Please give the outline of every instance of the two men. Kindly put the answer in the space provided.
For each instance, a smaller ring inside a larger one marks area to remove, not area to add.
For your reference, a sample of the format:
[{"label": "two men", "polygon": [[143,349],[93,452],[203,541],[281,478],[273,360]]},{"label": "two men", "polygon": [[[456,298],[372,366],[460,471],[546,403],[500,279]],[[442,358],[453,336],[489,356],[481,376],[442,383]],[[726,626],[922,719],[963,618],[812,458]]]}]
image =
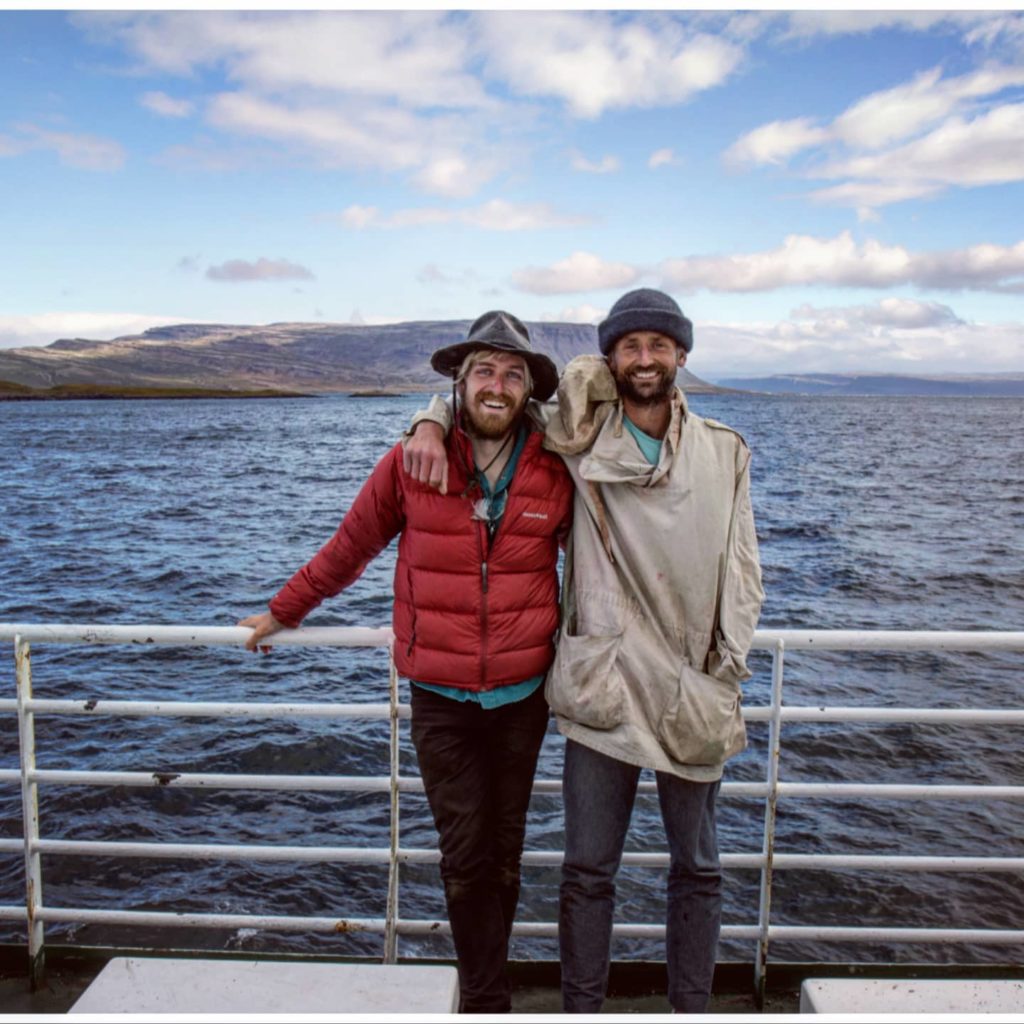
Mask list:
[{"label": "two men", "polygon": [[[674,382],[693,345],[692,325],[671,297],[654,289],[638,289],[619,298],[597,330],[602,357],[580,356],[565,368],[554,412],[531,402],[530,413],[546,424],[544,446],[562,456],[575,484],[573,529],[566,557],[562,624],[554,662],[547,676],[546,695],[566,742],[563,778],[566,847],[560,894],[559,927],[563,1005],[568,1012],[598,1012],[606,993],[617,874],[642,768],[654,769],[670,854],[666,948],[670,1004],[679,1012],[703,1012],[707,1006],[715,967],[722,901],[714,808],[725,760],[745,746],[739,683],[750,675],[745,663],[763,597],[749,486],[749,450],[739,435],[719,423],[694,415]],[[405,467],[417,480],[444,485],[447,460],[437,441],[439,430],[421,421],[406,447]],[[446,406],[436,400],[423,418],[447,427]]]},{"label": "two men", "polygon": [[408,477],[402,470],[402,448],[398,444],[378,464],[331,540],[271,600],[268,611],[241,621],[253,629],[246,646],[253,650],[281,627],[295,628],[318,603],[350,586],[374,557],[399,535],[394,585],[394,657],[398,673],[411,680],[412,736],[427,797],[439,833],[442,877],[459,969],[461,1011],[478,1013],[509,1012],[512,1003],[505,971],[509,938],[518,900],[525,821],[539,750],[549,717],[543,686],[559,621],[557,558],[570,526],[573,486],[562,460],[541,448],[542,434],[523,413],[529,398],[544,402],[557,387],[557,368],[547,356],[532,351],[526,327],[512,315],[496,311],[482,315],[472,326],[466,341],[435,351],[430,362],[439,373],[455,378],[457,422],[443,450],[452,485],[445,495]]}]

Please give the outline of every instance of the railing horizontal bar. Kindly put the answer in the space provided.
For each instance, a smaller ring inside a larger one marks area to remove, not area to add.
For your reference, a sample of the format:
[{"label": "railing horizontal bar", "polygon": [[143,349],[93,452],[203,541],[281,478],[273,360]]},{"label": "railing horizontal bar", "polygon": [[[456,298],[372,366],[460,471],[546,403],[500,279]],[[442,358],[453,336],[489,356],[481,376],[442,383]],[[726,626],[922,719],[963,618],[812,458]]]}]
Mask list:
[{"label": "railing horizontal bar", "polygon": [[[238,789],[325,792],[389,792],[388,777],[352,776],[265,775],[199,773],[38,770],[29,774],[30,781],[58,785],[96,785],[109,786]],[[422,791],[422,782],[418,779],[405,779],[406,783],[418,785]]]},{"label": "railing horizontal bar", "polygon": [[[243,928],[273,931],[310,931],[336,933],[366,932],[382,934],[385,927],[384,919],[307,917],[260,915],[181,913],[149,911],[129,911],[42,907],[37,910],[38,918],[48,923],[71,923],[216,928],[238,929]],[[399,919],[397,923],[399,933],[410,936],[421,935],[451,934],[450,926],[446,920]],[[661,938],[665,936],[665,925],[649,924],[615,924],[612,933],[618,937]],[[513,927],[513,935],[521,936],[557,937],[558,931],[556,922],[517,922]],[[720,930],[723,938],[751,938],[757,935],[757,926],[727,925]],[[22,918],[26,915],[23,908],[0,908],[13,911],[19,910]]]},{"label": "railing horizontal bar", "polygon": [[[17,636],[30,643],[139,644],[199,646],[242,646],[251,635],[251,630],[245,627],[221,627],[180,625],[24,624],[1,623],[0,628],[0,641],[12,640]],[[293,630],[283,630],[272,637],[272,646],[386,647],[394,640],[391,628],[344,627],[330,626],[326,627],[303,627]]]},{"label": "railing horizontal bar", "polygon": [[[38,770],[29,774],[29,780],[40,784],[151,787],[155,786],[324,792],[387,792],[391,781],[385,776],[342,776],[264,775],[158,772],[116,772],[61,770]],[[939,785],[862,783],[811,783],[779,782],[778,789],[780,797],[798,798],[845,799],[864,797],[899,800],[961,800],[1024,801],[1024,787],[984,785]],[[763,797],[765,783],[734,783],[722,785],[726,795]],[[402,792],[423,792],[422,780],[417,777],[401,777],[398,783]],[[559,793],[561,784],[556,780],[537,780],[535,793]],[[0,781],[16,781],[19,773],[6,770],[0,773]],[[643,792],[654,791],[654,783],[649,790],[641,786]]]},{"label": "railing horizontal bar", "polygon": [[[813,630],[761,628],[754,633],[753,648],[772,649],[782,639],[787,649],[856,650],[928,649],[935,650],[1024,650],[1024,631]],[[17,634],[29,642],[112,644],[117,643],[239,646],[245,643],[251,631],[244,627],[222,627],[175,625],[34,624],[0,623],[0,641],[12,641]],[[391,644],[394,635],[389,628],[322,626],[280,631],[271,638],[273,646],[346,646],[381,647]]]},{"label": "railing horizontal bar", "polygon": [[362,931],[383,933],[384,919],[345,918],[232,914],[209,914],[189,912],[100,910],[79,908],[59,908],[44,906],[37,909],[36,917],[48,923],[71,922],[186,927],[228,928],[232,929],[249,928],[280,931],[310,931],[340,933]]},{"label": "railing horizontal bar", "polygon": [[[296,791],[384,792],[389,790],[390,780],[387,776],[236,775],[216,773],[124,772],[41,769],[29,774],[30,781],[41,784],[151,787],[155,786]],[[722,787],[723,796],[764,798],[765,783],[725,783]],[[558,779],[535,779],[533,793],[542,795],[561,794],[562,785]],[[403,793],[422,794],[424,790],[421,777],[399,777],[398,788]],[[21,784],[20,772],[13,769],[0,769],[0,783]],[[656,782],[641,782],[637,790],[644,795],[656,793]]]},{"label": "railing horizontal bar", "polygon": [[1004,650],[1024,650],[1024,631],[946,631],[758,629],[755,634],[752,645],[756,649],[773,649],[781,639],[787,651],[806,649],[831,650],[942,650],[959,651]]},{"label": "railing horizontal bar", "polygon": [[1024,724],[1024,709],[932,709],[864,707],[829,707],[793,706],[781,708],[781,717],[785,721],[840,722],[912,722],[917,724]]},{"label": "railing horizontal bar", "polygon": [[[386,703],[347,704],[335,703],[268,703],[98,700],[64,700],[36,698],[25,702],[26,709],[30,712],[72,715],[135,717],[285,718],[292,717],[372,719],[390,719],[390,706]],[[0,700],[0,711],[16,711],[17,700]],[[399,717],[408,718],[411,713],[410,705],[398,705]]]},{"label": "railing horizontal bar", "polygon": [[[45,854],[78,856],[202,860],[309,862],[375,864],[388,865],[390,849],[331,846],[286,846],[192,843],[151,843],[108,841],[83,841],[42,839],[35,846],[39,853]],[[438,860],[440,855],[435,851],[425,851]]]},{"label": "railing horizontal bar", "polygon": [[[96,923],[134,925],[153,925],[285,931],[361,932],[384,933],[383,919],[180,913],[43,907],[38,910],[39,917],[49,923]],[[893,942],[898,943],[1015,945],[1024,943],[1024,931],[973,929],[951,929],[774,925],[769,930],[773,941]],[[411,920],[398,921],[398,931],[404,935],[451,934],[447,921]],[[618,937],[661,938],[666,933],[663,924],[615,924],[613,934]],[[512,933],[523,936],[555,937],[558,926],[552,922],[517,922]],[[721,932],[724,939],[755,939],[759,933],[756,925],[723,925]],[[25,920],[25,907],[0,906],[0,920]]]},{"label": "railing horizontal bar", "polygon": [[771,939],[775,941],[793,941],[812,940],[847,942],[944,943],[1009,944],[1024,944],[1024,931],[973,929],[949,929],[864,927],[806,926],[773,925],[770,930]]},{"label": "railing horizontal bar", "polygon": [[946,785],[843,783],[806,783],[780,782],[778,788],[780,797],[811,797],[828,799],[837,798],[844,799],[862,797],[871,797],[875,799],[948,800],[980,800],[993,801],[1002,800],[1017,801],[1024,800],[1024,786],[966,785]]},{"label": "railing horizontal bar", "polygon": [[[390,856],[387,848],[361,847],[261,845],[184,843],[147,843],[108,841],[41,839],[34,847],[39,853],[53,855],[158,859],[346,863],[366,865],[386,865]],[[1000,857],[816,854],[794,854],[776,853],[773,866],[779,870],[842,870],[865,871],[1008,873],[1024,872],[1024,858]],[[629,866],[663,869],[670,865],[668,853],[628,852],[623,853],[622,864]],[[724,853],[721,857],[723,867],[736,870],[761,868],[765,860],[762,853]],[[399,848],[397,856],[400,863],[432,864],[440,861],[438,850],[419,848]],[[522,854],[523,866],[559,866],[563,858],[562,851],[528,850]],[[0,840],[0,853],[19,854],[23,852],[22,840]]]},{"label": "railing horizontal bar", "polygon": [[[315,718],[388,720],[391,708],[385,703],[312,703],[133,701],[96,699],[68,700],[37,698],[25,702],[26,710],[39,714],[57,714],[82,716],[151,717],[264,718],[268,719],[302,717]],[[919,724],[1024,724],[1024,709],[942,709],[855,707],[789,706],[781,708],[782,721],[831,722],[911,722]],[[743,708],[743,718],[749,722],[768,721],[772,712],[769,706],[750,706]],[[4,698],[0,700],[0,712],[16,713],[16,699]],[[398,704],[398,716],[403,719],[412,716],[409,704]]]}]

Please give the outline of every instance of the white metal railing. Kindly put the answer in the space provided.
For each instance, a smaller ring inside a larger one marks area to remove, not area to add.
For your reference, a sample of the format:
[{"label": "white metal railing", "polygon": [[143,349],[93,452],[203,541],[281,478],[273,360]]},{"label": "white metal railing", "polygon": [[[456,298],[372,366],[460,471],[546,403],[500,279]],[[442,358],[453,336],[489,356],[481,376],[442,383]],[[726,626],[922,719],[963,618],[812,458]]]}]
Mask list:
[{"label": "white metal railing", "polygon": [[[398,724],[410,711],[399,702],[396,670],[389,656],[389,700],[387,704],[267,703],[37,699],[32,695],[31,643],[242,646],[250,631],[237,627],[0,624],[0,642],[14,641],[18,696],[0,700],[0,711],[18,715],[20,768],[0,770],[0,782],[21,785],[24,826],[23,839],[0,839],[0,853],[25,856],[26,906],[0,906],[0,919],[27,921],[29,951],[35,974],[42,970],[45,924],[62,922],[308,931],[359,931],[383,935],[385,963],[397,959],[398,937],[450,932],[446,922],[399,917],[400,865],[438,862],[438,851],[399,846],[399,797],[402,792],[423,792],[420,778],[399,775]],[[771,924],[772,879],[774,871],[818,869],[992,873],[1024,871],[1024,857],[884,856],[775,853],[775,812],[779,798],[873,798],[905,800],[1024,800],[1022,786],[789,783],[778,779],[783,722],[895,722],[1023,725],[1024,709],[945,709],[785,706],[782,701],[785,650],[862,650],[1024,651],[1024,632],[758,630],[753,647],[773,652],[771,704],[743,709],[746,721],[768,723],[768,764],[766,781],[723,783],[722,796],[765,801],[762,852],[722,855],[723,867],[760,871],[760,895],[757,924],[722,926],[722,937],[757,941],[755,976],[759,996],[763,995],[769,942],[784,941],[1024,944],[1024,930],[800,926]],[[386,718],[390,723],[390,767],[388,776],[330,776],[41,770],[36,767],[35,714],[138,717],[271,718]],[[377,848],[76,841],[42,838],[38,825],[39,785],[151,786],[389,793],[391,803],[389,846]],[[375,864],[389,867],[383,918],[350,918],[108,910],[48,906],[43,899],[42,854],[53,855]],[[369,647],[391,647],[391,630],[330,627],[305,628],[276,634],[274,645]],[[619,937],[663,938],[663,925],[625,923],[614,926]],[[668,853],[625,853],[623,864],[659,868],[668,867]],[[549,937],[558,934],[554,922],[517,922],[515,935]],[[557,865],[561,851],[525,851],[524,865]],[[537,779],[535,793],[560,793],[558,779]],[[641,782],[641,791],[654,792],[655,783]]]}]

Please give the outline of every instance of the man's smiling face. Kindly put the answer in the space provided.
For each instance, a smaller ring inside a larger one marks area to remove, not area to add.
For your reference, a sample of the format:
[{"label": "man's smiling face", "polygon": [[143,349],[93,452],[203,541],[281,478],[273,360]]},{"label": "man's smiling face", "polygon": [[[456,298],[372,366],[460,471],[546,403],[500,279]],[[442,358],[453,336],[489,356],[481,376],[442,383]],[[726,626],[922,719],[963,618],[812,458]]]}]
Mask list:
[{"label": "man's smiling face", "polygon": [[621,396],[639,405],[657,405],[667,400],[675,381],[677,369],[685,364],[686,354],[670,337],[655,331],[636,331],[623,336],[616,341],[607,359]]},{"label": "man's smiling face", "polygon": [[476,361],[461,383],[464,406],[470,432],[481,438],[500,439],[513,427],[530,396],[527,389],[528,373],[525,360],[520,356],[492,349]]}]

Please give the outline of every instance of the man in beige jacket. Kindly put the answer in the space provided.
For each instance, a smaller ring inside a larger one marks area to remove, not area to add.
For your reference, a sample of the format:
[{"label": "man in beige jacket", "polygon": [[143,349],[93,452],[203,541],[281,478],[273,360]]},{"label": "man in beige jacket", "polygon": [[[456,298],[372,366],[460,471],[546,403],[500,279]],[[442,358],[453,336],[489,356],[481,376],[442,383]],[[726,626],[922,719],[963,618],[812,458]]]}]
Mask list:
[{"label": "man in beige jacket", "polygon": [[[616,877],[642,768],[654,770],[670,854],[666,952],[670,1003],[677,1012],[703,1012],[707,1007],[716,959],[722,901],[714,809],[725,760],[745,746],[739,683],[751,675],[745,664],[763,597],[749,486],[749,449],[735,431],[690,412],[675,379],[692,347],[692,326],[672,298],[651,288],[624,294],[597,328],[602,357],[581,355],[567,366],[559,385],[557,410],[533,408],[546,422],[545,446],[562,454],[576,485],[573,527],[563,582],[563,619],[555,659],[547,678],[546,697],[567,740],[563,776],[566,847],[560,895],[559,926],[563,1003],[566,1012],[598,1012],[607,986]],[[446,468],[438,454],[436,428],[422,426],[406,445],[406,469],[420,479],[442,484]],[[444,403],[436,400],[422,417],[446,427]]]}]

